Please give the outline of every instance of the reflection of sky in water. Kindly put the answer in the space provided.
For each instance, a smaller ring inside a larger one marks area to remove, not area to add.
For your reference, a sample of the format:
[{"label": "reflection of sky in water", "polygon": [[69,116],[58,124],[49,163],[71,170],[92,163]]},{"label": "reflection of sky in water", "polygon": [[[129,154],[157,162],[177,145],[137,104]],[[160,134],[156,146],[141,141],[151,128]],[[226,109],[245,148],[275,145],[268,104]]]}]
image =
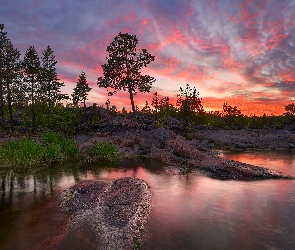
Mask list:
[{"label": "reflection of sky in water", "polygon": [[[51,211],[47,211],[46,206],[35,206],[46,199],[51,200],[62,190],[72,185],[77,181],[88,179],[100,179],[113,180],[126,176],[131,176],[146,180],[152,189],[152,206],[151,217],[148,225],[150,238],[147,246],[151,249],[265,249],[269,248],[280,249],[295,249],[295,180],[236,181],[222,181],[201,176],[197,174],[183,175],[174,175],[157,168],[153,162],[136,164],[130,162],[129,167],[101,169],[93,167],[88,169],[62,169],[51,173],[44,171],[29,172],[23,176],[19,174],[11,172],[4,177],[0,172],[1,184],[5,179],[5,192],[1,193],[0,220],[4,219],[11,226],[10,237],[6,236],[6,245],[13,241],[13,238],[25,233],[29,224],[31,233],[44,239],[44,245],[47,240],[44,231],[54,230],[61,219]],[[271,152],[256,154],[247,153],[229,154],[225,152],[224,156],[233,159],[263,166],[270,166],[274,169],[294,175],[294,166],[289,163],[294,161],[293,154],[278,155]],[[24,220],[24,216],[28,217],[37,211],[51,217],[53,222],[44,224],[41,217],[42,227],[36,223],[31,225],[29,219]],[[10,214],[5,213],[3,207],[4,202],[6,207],[11,206],[12,210],[18,208],[20,213],[17,219],[9,219]],[[18,195],[20,192],[29,194],[25,197],[31,197],[35,205],[29,205]],[[4,231],[0,223],[0,238]],[[11,189],[11,179],[15,188]],[[8,202],[10,198],[15,202]],[[18,224],[22,223],[21,229]],[[27,246],[31,245],[26,241]],[[38,244],[42,246],[42,241]]]},{"label": "reflection of sky in water", "polygon": [[295,152],[277,151],[223,151],[219,151],[221,156],[230,159],[255,165],[264,167],[283,172],[295,176]]}]

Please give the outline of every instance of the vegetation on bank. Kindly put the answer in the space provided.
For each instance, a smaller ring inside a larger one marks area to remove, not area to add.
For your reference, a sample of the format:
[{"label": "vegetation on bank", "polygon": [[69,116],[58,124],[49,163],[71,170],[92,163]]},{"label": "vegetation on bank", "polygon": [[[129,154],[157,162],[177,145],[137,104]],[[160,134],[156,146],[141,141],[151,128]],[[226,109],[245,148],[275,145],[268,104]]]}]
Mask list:
[{"label": "vegetation on bank", "polygon": [[108,143],[98,143],[95,145],[96,153],[97,157],[101,159],[105,159],[110,160],[117,159],[118,155],[117,149],[112,145]]},{"label": "vegetation on bank", "polygon": [[71,139],[68,139],[57,133],[47,132],[42,135],[42,137],[34,140],[29,138],[25,138],[18,140],[14,140],[8,141],[0,145],[0,165],[5,166],[27,166],[49,164],[55,162],[60,162],[70,158],[77,158],[79,151],[79,149],[75,141]]}]

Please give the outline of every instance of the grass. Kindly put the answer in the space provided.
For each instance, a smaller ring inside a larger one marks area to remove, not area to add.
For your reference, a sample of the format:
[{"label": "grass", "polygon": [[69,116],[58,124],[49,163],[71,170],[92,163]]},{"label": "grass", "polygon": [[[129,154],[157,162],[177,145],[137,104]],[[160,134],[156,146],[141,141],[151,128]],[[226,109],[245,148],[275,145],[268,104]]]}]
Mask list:
[{"label": "grass", "polygon": [[25,166],[39,165],[56,162],[60,162],[70,157],[74,157],[78,156],[79,150],[74,140],[68,139],[59,134],[53,133],[44,133],[41,138],[41,142],[37,142],[31,139],[25,138],[18,141],[9,141],[1,145],[0,146],[0,166]]},{"label": "grass", "polygon": [[98,158],[110,160],[114,160],[118,158],[118,154],[117,149],[113,145],[106,143],[97,143],[95,147]]}]

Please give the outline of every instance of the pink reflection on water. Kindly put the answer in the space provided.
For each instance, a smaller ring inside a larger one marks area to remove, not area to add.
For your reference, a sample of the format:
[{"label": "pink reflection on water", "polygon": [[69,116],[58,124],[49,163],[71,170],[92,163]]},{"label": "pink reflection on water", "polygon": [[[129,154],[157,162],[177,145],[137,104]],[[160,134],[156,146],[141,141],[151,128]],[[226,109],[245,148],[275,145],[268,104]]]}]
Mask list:
[{"label": "pink reflection on water", "polygon": [[280,171],[290,175],[295,176],[295,152],[275,151],[241,151],[219,151],[221,157],[237,161],[243,162],[254,165],[264,167],[278,171]]}]

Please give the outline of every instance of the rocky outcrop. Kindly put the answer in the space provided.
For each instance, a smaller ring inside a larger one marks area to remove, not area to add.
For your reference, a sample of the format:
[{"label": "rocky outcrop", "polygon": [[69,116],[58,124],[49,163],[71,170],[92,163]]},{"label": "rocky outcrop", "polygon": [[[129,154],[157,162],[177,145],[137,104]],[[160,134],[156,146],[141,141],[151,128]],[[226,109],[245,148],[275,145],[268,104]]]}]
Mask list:
[{"label": "rocky outcrop", "polygon": [[[195,131],[190,141],[180,134],[176,133],[171,130],[171,126],[179,126],[172,119],[163,127],[156,127],[154,123],[149,125],[148,129],[141,124],[145,123],[143,117],[135,118],[124,118],[122,119],[115,118],[108,123],[112,124],[110,131],[99,132],[90,139],[80,144],[81,151],[85,150],[94,146],[96,142],[106,142],[115,145],[119,152],[126,157],[145,156],[155,158],[167,163],[175,165],[182,169],[184,165],[188,166],[188,169],[197,171],[211,177],[230,179],[246,179],[250,180],[254,179],[277,178],[294,178],[285,174],[256,166],[221,158],[208,148],[208,140],[218,146],[217,138],[208,136],[211,134],[214,135],[215,131],[203,130]],[[243,140],[239,136],[237,131],[232,136],[226,139],[227,143],[234,144],[237,148],[245,149],[254,147],[253,141]],[[208,137],[207,144],[204,138],[205,133]],[[290,140],[294,137],[288,134]],[[262,141],[263,136],[259,136]],[[280,140],[275,140],[276,143]],[[116,123],[118,125],[116,130]]]},{"label": "rocky outcrop", "polygon": [[145,181],[136,178],[128,177],[115,180],[112,184],[104,180],[92,181],[83,181],[63,191],[58,197],[62,211],[70,215],[67,220],[67,232],[61,244],[60,249],[72,248],[71,244],[82,244],[77,242],[83,242],[83,248],[88,249],[132,249],[138,247],[145,238],[145,226],[148,219],[150,208],[151,192],[149,186]]},{"label": "rocky outcrop", "polygon": [[194,135],[199,140],[201,144],[207,147],[247,150],[250,149],[266,149],[273,150],[278,149],[283,150],[287,150],[291,151],[295,149],[295,132],[287,130],[270,130],[262,129],[240,130],[216,130],[208,131],[204,130],[195,132]]}]

